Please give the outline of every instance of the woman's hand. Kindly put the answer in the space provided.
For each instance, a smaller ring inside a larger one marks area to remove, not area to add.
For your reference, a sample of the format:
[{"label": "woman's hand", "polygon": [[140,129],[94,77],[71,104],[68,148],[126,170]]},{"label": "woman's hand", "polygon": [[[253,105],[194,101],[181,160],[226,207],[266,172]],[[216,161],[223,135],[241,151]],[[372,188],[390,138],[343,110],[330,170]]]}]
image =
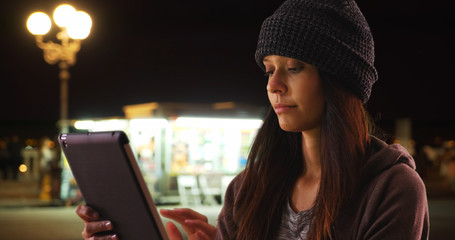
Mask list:
[{"label": "woman's hand", "polygon": [[[216,232],[216,228],[208,223],[207,217],[197,212],[187,208],[176,208],[178,209],[169,210],[161,209],[160,212],[163,217],[169,218],[179,223],[183,228],[187,235],[189,240],[211,240],[215,239]],[[166,223],[166,229],[170,240],[181,240],[183,239],[181,234],[177,227],[171,222]]]},{"label": "woman's hand", "polygon": [[88,206],[84,205],[79,205],[76,209],[76,214],[84,221],[85,225],[84,229],[82,233],[82,237],[87,240],[118,240],[117,235],[113,234],[99,234],[107,231],[114,230],[111,222],[107,220],[105,221],[100,221],[98,212],[97,212],[92,208]]}]

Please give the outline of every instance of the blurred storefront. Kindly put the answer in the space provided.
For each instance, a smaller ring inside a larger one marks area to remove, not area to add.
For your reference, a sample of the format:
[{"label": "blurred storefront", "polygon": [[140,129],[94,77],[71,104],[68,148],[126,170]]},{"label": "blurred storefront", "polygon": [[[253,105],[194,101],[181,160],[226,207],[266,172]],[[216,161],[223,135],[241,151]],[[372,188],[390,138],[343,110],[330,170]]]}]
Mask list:
[{"label": "blurred storefront", "polygon": [[[168,103],[150,103],[124,106],[125,117],[113,119],[89,119],[74,121],[75,131],[102,131],[121,130],[127,133],[132,148],[153,198],[157,204],[213,204],[220,203],[227,185],[233,177],[244,168],[250,145],[262,123],[262,119],[265,109],[257,106],[240,105],[230,102],[225,103],[203,104]],[[73,178],[62,179],[62,199],[75,197]],[[68,165],[64,164],[64,172],[70,172]]]}]

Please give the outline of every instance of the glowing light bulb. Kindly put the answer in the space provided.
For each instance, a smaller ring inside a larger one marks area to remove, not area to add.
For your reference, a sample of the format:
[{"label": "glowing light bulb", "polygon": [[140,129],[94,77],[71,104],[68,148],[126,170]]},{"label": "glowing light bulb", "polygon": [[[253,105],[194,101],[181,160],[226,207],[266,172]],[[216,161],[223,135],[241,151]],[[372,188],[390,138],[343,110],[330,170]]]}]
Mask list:
[{"label": "glowing light bulb", "polygon": [[65,4],[58,6],[55,10],[53,16],[54,22],[60,27],[66,27],[73,21],[74,15],[76,12],[75,8],[70,5],[66,4]]},{"label": "glowing light bulb", "polygon": [[74,16],[71,22],[67,26],[67,32],[70,37],[74,39],[85,39],[90,33],[91,28],[92,24],[92,20],[88,14],[82,11],[77,11]]},{"label": "glowing light bulb", "polygon": [[19,167],[19,171],[22,173],[23,173],[27,172],[28,168],[25,164],[21,164]]},{"label": "glowing light bulb", "polygon": [[50,30],[51,26],[51,21],[48,15],[42,12],[35,12],[30,15],[27,21],[27,27],[30,32],[34,35],[44,35]]}]

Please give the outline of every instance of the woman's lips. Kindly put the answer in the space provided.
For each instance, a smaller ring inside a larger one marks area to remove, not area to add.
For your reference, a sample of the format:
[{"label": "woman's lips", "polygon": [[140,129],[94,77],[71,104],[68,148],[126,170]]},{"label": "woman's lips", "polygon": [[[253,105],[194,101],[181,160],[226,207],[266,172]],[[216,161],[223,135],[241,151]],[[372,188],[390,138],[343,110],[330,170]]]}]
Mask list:
[{"label": "woman's lips", "polygon": [[276,104],[274,105],[274,109],[276,113],[277,114],[284,113],[296,107],[296,105],[282,104]]}]

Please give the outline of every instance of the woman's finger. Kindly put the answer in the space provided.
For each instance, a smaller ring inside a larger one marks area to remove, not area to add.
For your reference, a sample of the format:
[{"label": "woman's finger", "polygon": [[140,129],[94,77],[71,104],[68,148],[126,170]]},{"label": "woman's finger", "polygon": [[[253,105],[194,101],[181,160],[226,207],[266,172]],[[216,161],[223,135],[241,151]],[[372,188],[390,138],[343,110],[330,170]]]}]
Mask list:
[{"label": "woman's finger", "polygon": [[76,214],[85,222],[89,222],[98,220],[100,216],[99,215],[94,209],[88,206],[84,205],[78,205],[76,209]]},{"label": "woman's finger", "polygon": [[208,222],[208,220],[206,216],[201,214],[200,213],[188,208],[177,208],[173,210],[178,214],[185,217],[187,219],[198,219],[202,221]]},{"label": "woman's finger", "polygon": [[206,222],[196,219],[189,219],[185,221],[185,226],[186,224],[189,228],[196,229],[195,234],[199,235],[202,238],[201,233],[203,233],[203,235],[206,235],[208,239],[214,239],[216,234],[216,228]]},{"label": "woman's finger", "polygon": [[118,239],[117,235],[105,235],[101,236],[93,236],[89,238],[86,238],[86,240],[118,240]]},{"label": "woman's finger", "polygon": [[102,232],[108,231],[113,229],[112,223],[109,221],[94,221],[90,222],[87,222],[82,233],[83,238],[86,239],[92,237],[96,234]]},{"label": "woman's finger", "polygon": [[194,235],[194,237],[190,237],[190,239],[188,240],[211,240],[215,239],[215,235],[214,237],[211,237],[204,232],[202,231],[197,231]]},{"label": "woman's finger", "polygon": [[206,216],[199,213],[193,210],[186,208],[178,208],[171,210],[161,209],[160,212],[162,216],[166,217],[178,222],[178,223],[183,224],[186,219],[199,219],[199,220],[207,222],[208,220]]},{"label": "woman's finger", "polygon": [[177,227],[172,222],[168,222],[166,225],[166,229],[168,236],[170,240],[181,240],[183,239],[181,234]]},{"label": "woman's finger", "polygon": [[[161,215],[167,218],[169,218],[177,222],[181,225],[183,229],[189,237],[190,240],[197,240],[214,239],[216,234],[216,228],[208,224],[208,220],[206,216],[199,213],[193,210],[186,208],[177,208],[179,209],[167,210],[163,210],[165,209],[160,210]],[[167,229],[169,234],[173,234],[173,232],[169,232],[173,229]],[[174,224],[168,227],[175,226]],[[178,233],[181,238],[180,232],[178,232]]]}]

